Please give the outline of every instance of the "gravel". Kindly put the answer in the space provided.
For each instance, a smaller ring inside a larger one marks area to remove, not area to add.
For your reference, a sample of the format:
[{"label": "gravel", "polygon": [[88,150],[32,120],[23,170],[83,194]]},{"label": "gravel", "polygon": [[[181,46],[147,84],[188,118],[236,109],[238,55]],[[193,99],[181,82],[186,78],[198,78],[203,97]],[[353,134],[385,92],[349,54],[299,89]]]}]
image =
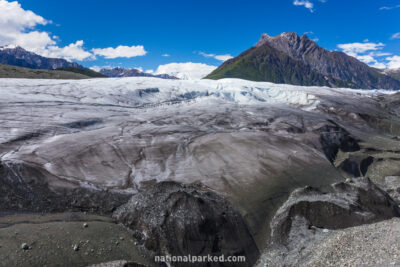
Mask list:
[{"label": "gravel", "polygon": [[394,218],[385,221],[348,228],[341,230],[330,231],[326,233],[317,228],[314,238],[303,243],[304,247],[295,252],[286,250],[283,248],[277,248],[264,252],[256,266],[311,266],[315,267],[344,266],[400,266],[400,218]]},{"label": "gravel", "polygon": [[304,265],[313,266],[400,266],[400,218],[395,218],[383,222],[359,226],[337,231],[330,235],[322,242],[311,246],[311,251],[315,251]]}]

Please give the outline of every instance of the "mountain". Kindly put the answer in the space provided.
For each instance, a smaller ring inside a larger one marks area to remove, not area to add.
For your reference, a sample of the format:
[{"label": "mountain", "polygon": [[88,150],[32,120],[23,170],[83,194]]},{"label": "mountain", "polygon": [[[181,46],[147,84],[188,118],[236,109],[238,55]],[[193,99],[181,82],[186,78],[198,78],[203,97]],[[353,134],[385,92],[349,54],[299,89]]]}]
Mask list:
[{"label": "mountain", "polygon": [[127,69],[118,67],[110,69],[104,68],[99,71],[102,74],[109,77],[153,77],[165,79],[178,79],[177,77],[171,76],[167,74],[163,74],[155,75],[143,72],[137,69]]},{"label": "mountain", "polygon": [[368,89],[400,89],[400,81],[379,72],[379,70],[373,68],[342,52],[334,51],[329,51],[319,46],[305,35],[300,36],[293,32],[289,32],[273,37],[263,34],[256,46],[249,49],[238,56],[225,62],[217,69],[205,78],[211,79],[230,78],[240,78],[259,81],[266,81],[278,83],[286,83],[298,85],[309,85],[339,87],[363,88]]},{"label": "mountain", "polygon": [[86,75],[69,71],[61,70],[51,70],[33,69],[15,66],[0,64],[0,78],[16,78],[39,79],[83,79],[92,78]]},{"label": "mountain", "polygon": [[315,85],[337,87],[339,86],[348,87],[348,84],[340,80],[336,80],[329,76],[325,76],[312,70],[313,69],[300,61],[292,58],[267,44],[260,47],[253,47],[244,52],[237,57],[224,62],[220,67],[204,78],[207,79],[235,78],[257,81],[268,81],[268,82],[310,86]]},{"label": "mountain", "polygon": [[18,46],[14,48],[0,48],[0,63],[10,65],[29,68],[34,69],[46,69],[51,70],[70,67],[77,68],[83,68],[78,63],[70,62],[64,59],[56,58],[49,58],[41,56],[32,52],[30,52]]},{"label": "mountain", "polygon": [[395,79],[400,80],[400,68],[396,69],[388,69],[384,71],[384,74],[388,75],[389,76],[390,76]]}]

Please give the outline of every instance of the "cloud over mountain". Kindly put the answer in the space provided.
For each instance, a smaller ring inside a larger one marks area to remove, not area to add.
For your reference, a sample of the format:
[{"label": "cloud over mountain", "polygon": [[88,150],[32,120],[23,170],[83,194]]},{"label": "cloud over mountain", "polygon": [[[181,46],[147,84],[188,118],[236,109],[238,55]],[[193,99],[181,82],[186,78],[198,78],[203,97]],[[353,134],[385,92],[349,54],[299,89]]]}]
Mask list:
[{"label": "cloud over mountain", "polygon": [[381,51],[385,46],[385,44],[381,43],[366,42],[362,43],[357,42],[355,43],[339,44],[337,47],[347,54],[354,57],[363,62],[373,67],[381,69],[390,68],[396,68],[400,67],[400,60],[399,62],[400,57],[395,55],[393,57],[391,53],[385,53]]},{"label": "cloud over mountain", "polygon": [[163,65],[158,66],[157,70],[153,73],[158,74],[167,74],[178,78],[187,80],[200,79],[206,76],[210,73],[217,68],[217,66],[213,66],[201,63],[185,62],[187,63],[171,63]]},{"label": "cloud over mountain", "polygon": [[123,57],[128,58],[146,55],[146,51],[143,46],[124,46],[120,45],[115,48],[110,47],[106,48],[95,48],[90,51],[84,48],[84,40],[78,40],[65,46],[60,46],[57,44],[58,38],[45,31],[38,30],[36,26],[51,24],[52,22],[29,10],[25,10],[18,1],[10,2],[6,0],[0,0],[0,46],[11,47],[20,46],[27,50],[46,57],[52,57],[63,58],[70,61],[75,60],[81,61],[87,59],[93,59],[97,56],[102,56],[108,59]]}]

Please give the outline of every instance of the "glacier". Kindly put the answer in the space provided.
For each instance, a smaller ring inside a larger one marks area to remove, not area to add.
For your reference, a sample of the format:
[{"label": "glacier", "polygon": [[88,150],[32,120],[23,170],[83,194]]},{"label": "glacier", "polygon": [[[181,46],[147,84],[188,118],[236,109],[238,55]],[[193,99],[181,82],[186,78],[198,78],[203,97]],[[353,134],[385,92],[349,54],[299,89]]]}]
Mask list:
[{"label": "glacier", "polygon": [[[395,149],[400,146],[392,137],[397,134],[393,114],[387,108],[392,92],[381,90],[355,90],[343,88],[307,87],[232,79],[214,80],[168,80],[144,77],[80,80],[50,80],[0,79],[0,156],[2,179],[16,180],[30,190],[38,183],[43,188],[62,197],[69,190],[81,188],[126,194],[136,194],[144,184],[163,181],[174,181],[188,184],[200,183],[231,201],[242,214],[261,248],[268,236],[270,216],[285,200],[293,189],[307,185],[324,186],[347,178],[343,171],[345,159],[354,156],[338,151],[338,162],[330,162],[321,139],[324,129],[333,129],[360,142],[360,146],[378,150],[385,146]],[[377,121],[391,124],[384,136],[378,132],[386,129]],[[379,162],[378,167],[370,173],[378,177]]]}]

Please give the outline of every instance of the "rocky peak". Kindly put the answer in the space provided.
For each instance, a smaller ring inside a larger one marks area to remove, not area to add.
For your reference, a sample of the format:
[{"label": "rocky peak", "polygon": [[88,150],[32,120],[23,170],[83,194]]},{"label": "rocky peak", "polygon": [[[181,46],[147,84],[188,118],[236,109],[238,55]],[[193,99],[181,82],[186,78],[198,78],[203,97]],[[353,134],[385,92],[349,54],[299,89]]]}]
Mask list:
[{"label": "rocky peak", "polygon": [[278,37],[285,38],[289,40],[296,40],[300,37],[299,36],[296,32],[285,32],[283,33],[276,37]]},{"label": "rocky peak", "polygon": [[263,34],[260,39],[260,40],[255,47],[259,47],[267,43],[267,44],[280,51],[290,56],[290,57],[299,59],[307,50],[311,50],[319,48],[317,44],[313,41],[309,39],[306,35],[299,36],[296,32],[285,32],[281,34],[273,37],[268,36],[267,34]]},{"label": "rocky peak", "polygon": [[261,36],[259,41],[257,42],[256,47],[259,47],[263,45],[268,42],[268,41],[271,37],[267,34],[265,33],[264,32]]}]

